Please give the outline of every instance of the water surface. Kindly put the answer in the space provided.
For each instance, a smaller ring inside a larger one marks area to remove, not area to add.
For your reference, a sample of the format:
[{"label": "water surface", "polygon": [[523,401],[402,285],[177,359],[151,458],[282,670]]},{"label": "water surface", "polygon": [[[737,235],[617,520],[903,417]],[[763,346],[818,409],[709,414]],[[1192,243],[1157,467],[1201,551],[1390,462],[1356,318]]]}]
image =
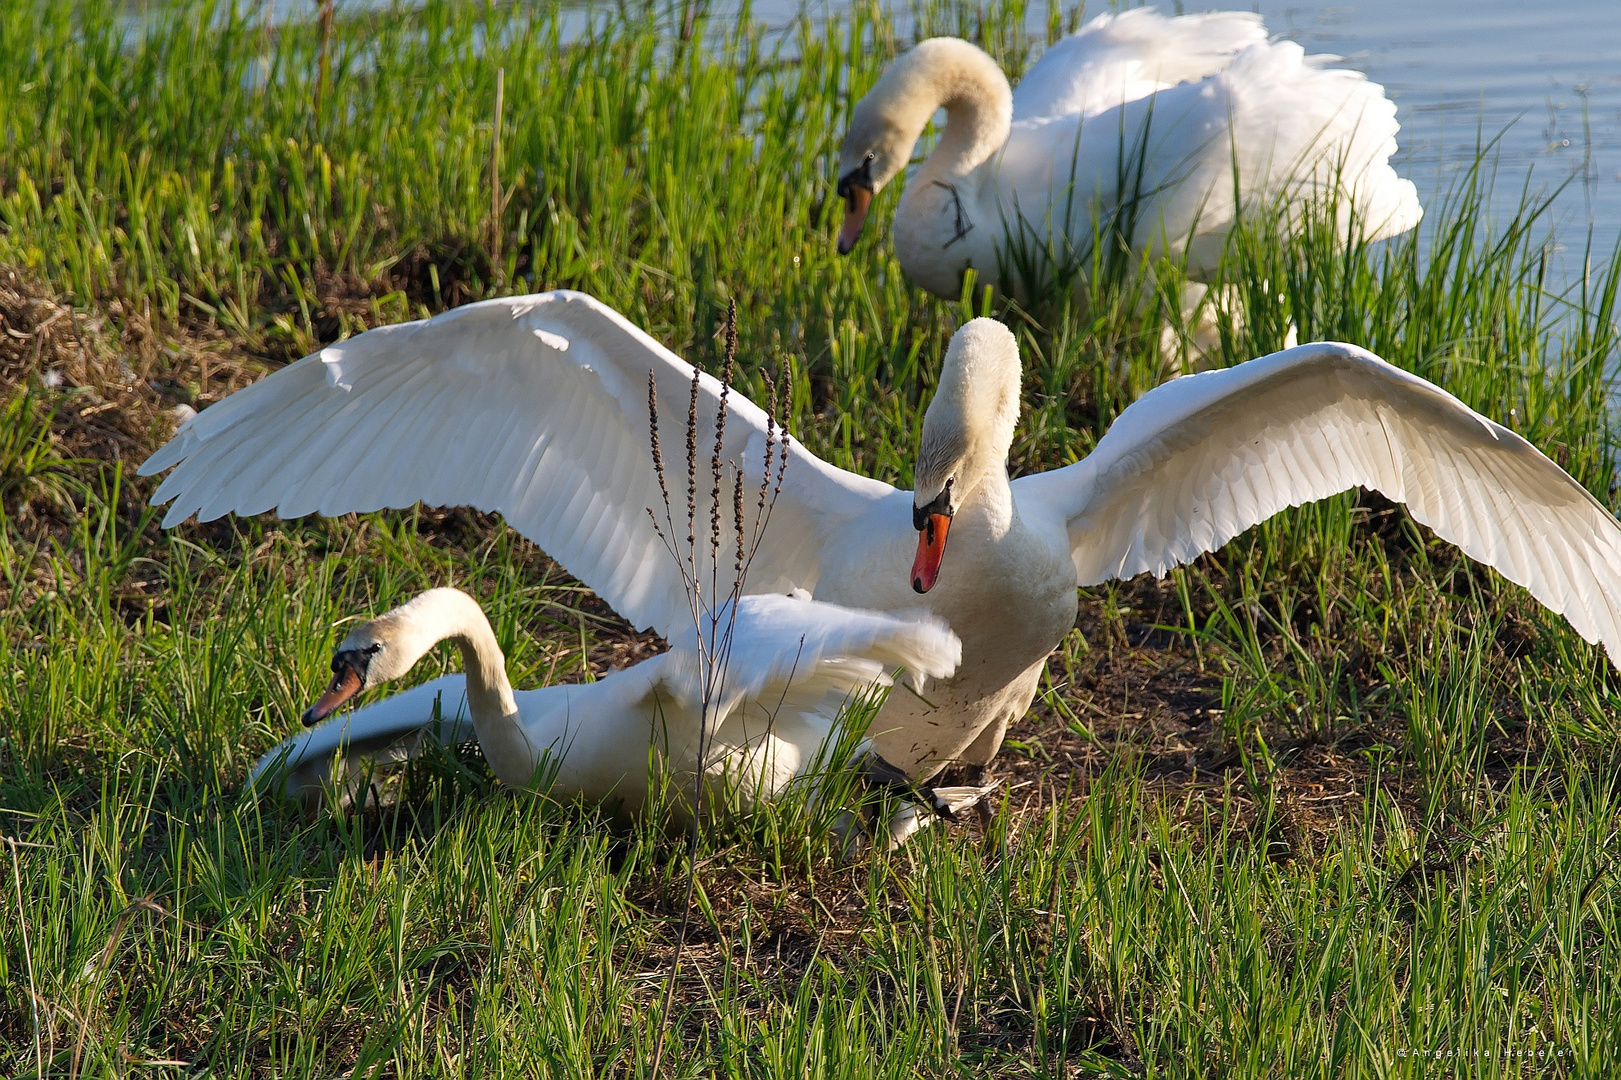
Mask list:
[{"label": "water surface", "polygon": [[[1297,39],[1310,52],[1335,52],[1383,86],[1398,106],[1400,167],[1418,186],[1427,206],[1474,160],[1477,140],[1498,137],[1496,205],[1501,214],[1515,207],[1528,174],[1532,191],[1552,191],[1568,181],[1549,220],[1567,273],[1578,272],[1591,227],[1596,256],[1608,259],[1621,233],[1621,4],[1608,0],[1533,3],[1522,0],[1357,0],[1345,3],[1262,0],[1256,7],[1273,33]],[[1249,7],[1218,3],[1212,7]]]}]

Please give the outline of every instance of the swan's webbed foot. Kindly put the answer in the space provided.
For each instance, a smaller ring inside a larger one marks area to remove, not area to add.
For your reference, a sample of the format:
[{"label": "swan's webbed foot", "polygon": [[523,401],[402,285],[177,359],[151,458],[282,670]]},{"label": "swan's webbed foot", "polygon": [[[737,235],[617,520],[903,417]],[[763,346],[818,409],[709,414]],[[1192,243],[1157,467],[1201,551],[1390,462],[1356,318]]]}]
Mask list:
[{"label": "swan's webbed foot", "polygon": [[[834,828],[841,839],[844,857],[849,858],[868,843],[882,842],[885,850],[894,851],[915,833],[939,819],[957,823],[962,820],[960,815],[971,808],[984,808],[984,797],[999,785],[996,781],[983,785],[932,786],[920,783],[870,750],[862,759],[863,780],[876,798],[865,801],[861,807],[845,815]],[[878,818],[884,793],[901,800],[901,808],[884,821]]]},{"label": "swan's webbed foot", "polygon": [[868,787],[878,793],[887,793],[912,804],[930,809],[939,817],[954,823],[958,821],[955,810],[949,802],[940,796],[932,786],[919,783],[902,770],[888,762],[875,752],[870,751],[862,758],[863,779]]}]

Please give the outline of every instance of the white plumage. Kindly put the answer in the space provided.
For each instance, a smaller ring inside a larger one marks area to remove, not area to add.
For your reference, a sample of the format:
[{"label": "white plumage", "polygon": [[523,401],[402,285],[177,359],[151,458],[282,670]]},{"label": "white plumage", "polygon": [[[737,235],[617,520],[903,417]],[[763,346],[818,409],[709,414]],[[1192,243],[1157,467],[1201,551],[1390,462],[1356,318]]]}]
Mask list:
[{"label": "white plumage", "polygon": [[892,228],[896,252],[908,277],[931,293],[955,299],[969,265],[981,281],[1022,296],[1030,283],[1020,275],[1052,272],[1054,257],[1087,268],[1098,228],[1123,235],[1135,255],[1185,256],[1188,272],[1197,279],[1213,272],[1240,213],[1335,193],[1341,231],[1376,240],[1411,229],[1423,214],[1414,186],[1390,168],[1398,128],[1394,105],[1360,73],[1327,66],[1337,57],[1308,55],[1293,41],[1268,41],[1259,16],[1235,11],[1168,19],[1140,9],[1096,18],[1046,51],[1011,94],[1003,74],[984,52],[957,39],[930,39],[898,59],[856,108],[840,157],[840,190],[851,202],[840,247],[848,251],[865,218],[867,197],[855,188],[877,191],[904,166],[929,116],[944,106],[948,122],[934,151],[907,182]]},{"label": "white plumage", "polygon": [[1013,121],[1065,116],[1090,116],[1181,83],[1198,81],[1221,72],[1244,48],[1267,44],[1267,35],[1260,16],[1245,12],[1220,12],[1165,18],[1146,8],[1096,16],[1077,31],[1053,43],[1028,70],[1012,93]]},{"label": "white plumage", "polygon": [[700,740],[706,776],[737,796],[743,808],[779,794],[822,755],[843,705],[873,687],[890,685],[890,672],[904,669],[913,680],[950,675],[960,657],[960,644],[941,620],[919,613],[908,619],[773,594],[743,597],[732,621],[728,604],[703,624],[704,645],[725,648],[724,676],[706,713],[703,705],[705,666],[696,625],[673,638],[669,651],[592,682],[512,691],[499,645],[477,602],[457,589],[434,589],[352,631],[336,651],[334,689],[321,708],[328,715],[362,690],[400,678],[437,642],[449,639],[461,647],[466,674],[443,677],[368,706],[332,717],[278,745],[260,759],[249,777],[250,786],[274,778],[285,793],[298,795],[337,779],[360,759],[395,760],[417,753],[424,734],[452,744],[476,735],[492,769],[506,783],[524,787],[539,777],[553,795],[619,803],[628,812],[642,808],[660,774],[649,769],[656,759],[679,807],[699,766]]},{"label": "white plumage", "polygon": [[1608,510],[1523,437],[1469,409],[1447,392],[1352,345],[1314,343],[1229,368],[1187,376],[1164,384],[1126,409],[1088,457],[1075,465],[1015,481],[1014,492],[1037,503],[1052,501],[1066,517],[1079,582],[1086,586],[1147,571],[1157,576],[1224,543],[1280,510],[1360,486],[1404,504],[1410,515],[1563,615],[1588,641],[1603,642],[1611,658],[1621,658],[1621,530]]},{"label": "white plumage", "polygon": [[[685,480],[684,432],[693,369],[616,313],[584,294],[559,292],[471,304],[424,322],[380,328],[328,347],[204,411],[143,465],[143,476],[177,465],[153,498],[171,504],[164,524],[276,510],[283,518],[429,505],[464,505],[499,513],[634,623],[667,635],[689,617],[685,593],[645,510],[662,507],[649,445],[648,374],[656,377],[662,442],[674,484]],[[816,581],[816,528],[853,516],[891,488],[829,467],[794,444],[774,528],[753,561],[752,592],[781,592]],[[730,396],[724,457],[745,469],[751,515],[764,461],[767,419],[763,411],[736,392]],[[700,466],[706,468],[719,404],[719,383],[705,375],[699,400]],[[709,521],[708,483],[701,485],[698,521]],[[731,551],[730,531],[720,550]]]},{"label": "white plumage", "polygon": [[[880,755],[921,778],[952,760],[989,761],[1007,724],[1026,711],[1049,653],[1074,624],[1076,585],[1165,569],[1210,550],[1281,509],[1360,485],[1407,503],[1415,517],[1568,617],[1580,634],[1621,658],[1621,527],[1597,501],[1536,448],[1436,387],[1350,344],[1312,344],[1156,387],[1124,412],[1090,457],[1065,468],[1009,482],[1004,465],[1018,415],[1019,358],[1013,337],[1000,323],[979,318],[954,336],[924,426],[914,493],[829,466],[794,443],[783,486],[746,587],[751,594],[807,589],[820,601],[896,614],[926,608],[962,639],[962,662],[952,676],[891,694],[870,730]],[[593,298],[561,292],[478,303],[429,321],[370,332],[298,362],[204,411],[141,469],[174,468],[155,498],[174,502],[165,523],[232,512],[335,513],[428,502],[497,511],[633,622],[673,638],[692,624],[678,571],[652,531],[646,508],[660,506],[648,443],[647,372],[654,371],[666,465],[685,476],[681,450],[692,369]],[[733,392],[722,457],[753,485],[764,467],[765,415]],[[698,409],[711,433],[720,385],[701,376]],[[913,522],[950,511],[934,551]],[[939,577],[921,597],[912,585],[928,555]],[[757,660],[762,670],[787,647],[777,641]],[[707,484],[699,483],[698,520],[708,521]]]}]

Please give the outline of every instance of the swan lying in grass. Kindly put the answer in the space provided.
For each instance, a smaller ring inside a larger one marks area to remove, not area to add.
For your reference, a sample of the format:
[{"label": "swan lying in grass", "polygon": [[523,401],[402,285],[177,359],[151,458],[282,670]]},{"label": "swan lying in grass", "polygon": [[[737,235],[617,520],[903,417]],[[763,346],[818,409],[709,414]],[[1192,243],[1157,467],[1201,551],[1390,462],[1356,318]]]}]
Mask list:
[{"label": "swan lying in grass", "polygon": [[[960,643],[940,619],[920,614],[905,618],[780,595],[747,595],[737,603],[735,621],[723,607],[713,627],[704,619],[706,652],[711,639],[726,653],[724,676],[703,719],[705,666],[696,626],[689,624],[666,652],[593,682],[514,692],[508,680],[504,655],[478,602],[458,589],[437,588],[353,629],[334,653],[332,685],[303,716],[310,730],[286,740],[258,760],[248,782],[261,789],[273,781],[288,795],[307,794],[339,779],[361,760],[396,760],[419,752],[424,733],[452,744],[476,737],[493,772],[508,785],[525,786],[536,780],[554,795],[617,803],[628,813],[643,808],[659,775],[648,770],[656,754],[676,807],[682,807],[702,758],[708,792],[733,792],[743,810],[779,794],[822,756],[844,704],[875,686],[890,686],[890,671],[903,668],[912,682],[950,676],[960,657]],[[465,675],[448,675],[347,714],[333,715],[359,693],[405,676],[436,644],[449,639],[461,652]],[[903,809],[890,831],[908,831],[927,819]]]},{"label": "swan lying in grass", "polygon": [[[1020,409],[1020,361],[1014,336],[995,320],[974,319],[954,335],[925,418],[912,493],[831,466],[792,442],[769,522],[747,509],[746,533],[763,527],[745,586],[749,593],[787,593],[796,587],[843,606],[901,613],[923,605],[962,639],[962,659],[953,676],[889,696],[869,729],[878,754],[920,780],[953,761],[987,764],[1008,725],[1029,707],[1048,655],[1074,625],[1078,586],[1166,571],[1222,544],[1282,509],[1362,485],[1406,504],[1414,517],[1567,617],[1581,635],[1621,657],[1621,527],[1599,502],[1521,437],[1471,410],[1447,392],[1350,344],[1312,344],[1162,384],[1125,410],[1085,460],[1009,482],[1005,463]],[[301,360],[203,411],[141,467],[143,474],[174,467],[153,498],[173,502],[164,524],[233,513],[334,514],[426,503],[497,511],[635,625],[673,637],[692,621],[682,577],[647,512],[662,501],[649,442],[648,395],[658,402],[663,447],[682,446],[689,399],[704,431],[715,431],[722,390],[612,310],[584,294],[559,292],[478,302],[423,322],[372,330]],[[733,390],[719,457],[752,487],[760,484],[773,428],[765,413]],[[714,502],[699,483],[696,519],[707,521]],[[733,524],[725,512],[720,553],[731,551]],[[699,544],[697,573],[711,573],[710,548]]]},{"label": "swan lying in grass", "polygon": [[976,46],[951,37],[925,40],[896,60],[854,109],[838,165],[838,195],[847,202],[838,248],[852,250],[874,195],[905,167],[927,122],[942,107],[948,120],[931,154],[909,179],[891,233],[901,268],[914,283],[937,296],[956,299],[967,267],[976,268],[978,281],[1022,297],[1065,262],[1086,270],[1096,236],[1119,232],[1135,254],[1185,258],[1189,275],[1198,279],[1214,270],[1242,204],[1251,210],[1336,192],[1342,228],[1370,239],[1392,236],[1416,226],[1422,212],[1414,186],[1389,167],[1398,129],[1394,104],[1359,72],[1325,67],[1335,57],[1307,56],[1293,41],[1268,41],[1259,15],[1233,11],[1169,18],[1142,9],[1099,16],[1047,50],[1014,91],[996,63]]}]

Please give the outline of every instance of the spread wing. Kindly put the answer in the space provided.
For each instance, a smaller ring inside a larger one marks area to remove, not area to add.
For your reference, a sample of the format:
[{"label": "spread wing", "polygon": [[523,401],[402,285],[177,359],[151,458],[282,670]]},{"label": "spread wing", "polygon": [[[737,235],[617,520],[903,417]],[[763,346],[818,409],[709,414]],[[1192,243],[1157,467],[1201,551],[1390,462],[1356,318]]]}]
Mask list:
[{"label": "spread wing", "polygon": [[1611,513],[1562,469],[1520,436],[1477,413],[1442,389],[1351,344],[1319,343],[1290,349],[1232,367],[1176,379],[1149,392],[1123,412],[1089,457],[1064,469],[1020,479],[1013,485],[1021,512],[1065,522],[1080,585],[1151,571],[1157,575],[1210,551],[1283,509],[1362,485],[1406,505],[1413,517],[1566,617],[1585,639],[1603,644],[1613,661],[1621,657],[1621,527]]},{"label": "spread wing", "polygon": [[[173,467],[153,499],[172,504],[163,524],[275,510],[284,518],[408,507],[418,502],[497,512],[636,625],[669,634],[691,616],[677,565],[655,533],[648,509],[664,512],[650,448],[649,375],[652,371],[677,541],[686,547],[687,425],[693,369],[616,312],[583,293],[557,292],[479,302],[424,321],[375,329],[305,357],[198,414],[141,467],[143,476]],[[749,574],[748,591],[778,591],[815,585],[823,536],[893,490],[887,485],[835,469],[792,442],[782,490]],[[732,468],[745,477],[745,532],[751,532],[769,435],[766,413],[734,390],[730,394],[722,451],[720,577],[730,584],[732,561]],[[708,578],[712,479],[709,470],[721,393],[720,382],[704,374],[699,379],[696,501],[697,569]]]}]

